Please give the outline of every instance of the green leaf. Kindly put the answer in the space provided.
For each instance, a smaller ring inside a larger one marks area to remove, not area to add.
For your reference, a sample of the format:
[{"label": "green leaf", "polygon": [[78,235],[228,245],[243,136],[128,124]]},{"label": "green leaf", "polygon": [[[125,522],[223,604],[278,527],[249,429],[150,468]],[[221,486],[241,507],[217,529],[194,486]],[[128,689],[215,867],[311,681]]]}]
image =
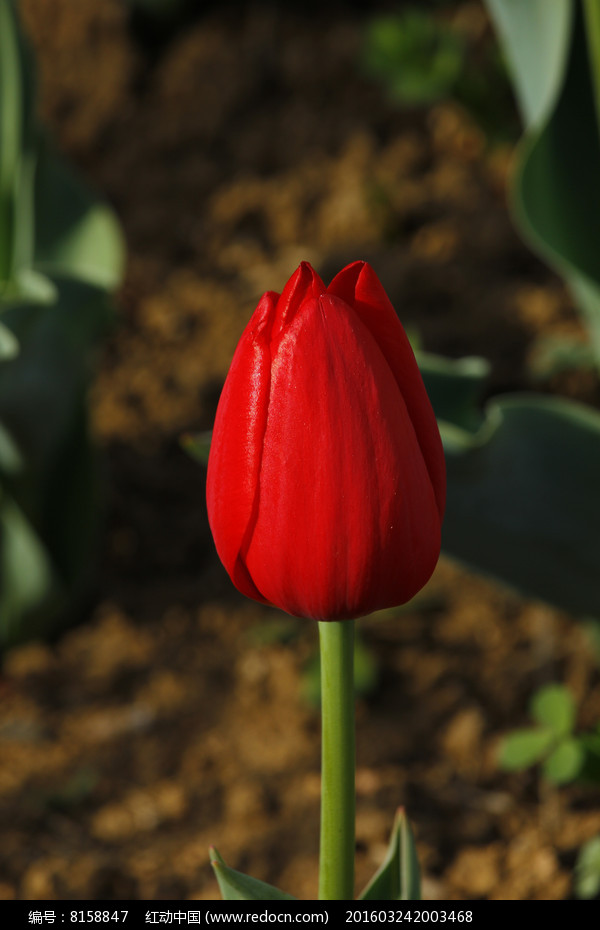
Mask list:
[{"label": "green leaf", "polygon": [[95,200],[73,172],[46,142],[35,119],[33,65],[12,0],[0,0],[0,300],[4,303],[46,303],[54,301],[57,295],[51,278],[70,277],[107,289],[114,289],[121,281],[124,257],[123,239],[117,221],[109,208]]},{"label": "green leaf", "polygon": [[589,343],[576,340],[570,340],[563,337],[541,336],[536,339],[535,351],[529,366],[529,372],[534,379],[544,380],[564,371],[585,370],[593,371],[596,366],[596,358],[593,350]]},{"label": "green leaf", "polygon": [[572,25],[572,0],[525,0],[485,0],[504,48],[524,122],[528,126],[538,125],[545,118],[553,107],[561,87],[566,64]]},{"label": "green leaf", "polygon": [[16,271],[12,281],[4,293],[4,302],[11,303],[50,304],[56,301],[58,293],[57,287],[47,276],[29,267],[20,267]]},{"label": "green leaf", "polygon": [[555,733],[551,730],[534,728],[517,730],[509,734],[502,742],[499,755],[499,763],[502,768],[508,771],[518,771],[526,769],[540,761],[548,754],[556,739]]},{"label": "green leaf", "polygon": [[293,896],[284,893],[273,886],[248,876],[227,866],[217,850],[213,847],[210,851],[211,864],[219,885],[223,900],[296,900]]},{"label": "green leaf", "polygon": [[416,356],[428,395],[438,419],[444,423],[448,439],[452,431],[452,426],[459,427],[456,437],[459,446],[463,445],[462,430],[472,434],[481,427],[484,418],[480,406],[480,401],[490,369],[489,363],[485,359],[478,357],[466,357],[458,359],[451,359],[425,352],[417,352]]},{"label": "green leaf", "polygon": [[23,133],[23,91],[21,77],[21,58],[14,6],[10,0],[0,0],[0,295],[5,284],[11,279],[12,271],[15,225],[15,196],[22,155]]},{"label": "green leaf", "polygon": [[196,434],[185,434],[180,438],[181,445],[185,452],[201,464],[207,465],[208,461],[212,436],[212,431],[208,431]]},{"label": "green leaf", "polygon": [[105,292],[71,280],[57,281],[58,301],[52,305],[10,307],[2,314],[22,346],[19,356],[0,367],[0,418],[9,428],[40,478],[45,474],[71,424],[74,410],[78,408],[86,388],[92,351],[100,337],[107,329],[110,311]]},{"label": "green leaf", "polygon": [[448,95],[452,90],[462,70],[464,58],[464,40],[460,34],[445,23],[438,22],[428,13],[415,8],[398,15],[377,17],[369,25],[365,45],[362,55],[363,65],[367,73],[383,82],[391,98],[396,101],[410,105],[427,103]]},{"label": "green leaf", "polygon": [[589,841],[580,849],[575,866],[574,884],[576,897],[580,899],[591,899],[600,894],[600,834]]},{"label": "green leaf", "polygon": [[124,262],[124,245],[121,231],[111,209],[95,200],[70,167],[44,143],[40,149],[38,160],[35,193],[36,223],[35,268],[47,275],[73,278],[109,290],[115,289],[121,282]]},{"label": "green leaf", "polygon": [[500,35],[504,39],[507,56],[512,60],[515,84],[528,130],[519,148],[513,188],[513,208],[516,222],[527,240],[567,281],[586,320],[597,360],[600,365],[600,264],[596,244],[600,239],[600,191],[597,180],[600,163],[600,133],[594,96],[595,75],[590,70],[590,61],[597,65],[593,40],[590,57],[581,5],[560,0],[552,3],[535,0],[525,3],[514,0],[488,0],[489,9],[496,17]]},{"label": "green leaf", "polygon": [[0,362],[9,360],[16,357],[19,352],[19,345],[18,341],[10,329],[0,322]]},{"label": "green leaf", "polygon": [[0,643],[14,641],[22,617],[56,595],[56,581],[46,549],[16,502],[0,487]]},{"label": "green leaf", "polygon": [[450,555],[527,593],[580,615],[600,615],[600,587],[597,581],[600,558],[600,501],[597,464],[600,460],[600,413],[563,399],[529,395],[512,395],[488,403],[482,427],[475,435],[443,422],[439,423],[445,448],[448,480],[447,508],[442,531],[442,548]]},{"label": "green leaf", "polygon": [[[64,601],[68,596],[70,608],[75,608],[89,581],[99,526],[100,507],[97,465],[88,431],[85,404],[91,352],[107,323],[108,304],[105,292],[72,280],[57,282],[59,297],[55,305],[25,305],[5,309],[3,316],[20,339],[21,351],[18,357],[0,365],[0,422],[18,459],[4,459],[0,441],[0,474],[37,540],[61,597],[61,615],[56,611],[57,599],[49,588],[47,596],[43,586],[32,587],[30,602],[9,609],[11,619],[0,632],[0,642],[21,641],[33,635],[49,635],[59,622],[67,621]],[[0,587],[0,603],[4,604],[5,592],[10,586],[7,579]]]},{"label": "green leaf", "polygon": [[543,772],[547,779],[556,784],[564,784],[572,781],[579,775],[585,760],[585,751],[579,739],[575,737],[571,737],[564,740],[555,748],[543,763]]},{"label": "green leaf", "polygon": [[584,761],[578,777],[580,781],[585,781],[596,785],[600,784],[600,728],[595,732],[581,734],[579,739],[585,755]]},{"label": "green leaf", "polygon": [[575,722],[576,710],[575,703],[570,692],[566,687],[556,684],[552,684],[539,689],[532,698],[530,711],[533,718],[540,724],[550,729],[557,735],[561,736],[569,734],[572,730]]},{"label": "green leaf", "polygon": [[15,441],[7,428],[0,421],[0,472],[9,475],[17,473],[22,469],[24,464],[22,454]]},{"label": "green leaf", "polygon": [[414,838],[404,809],[400,807],[396,816],[385,860],[360,896],[360,900],[379,901],[410,900],[421,900],[420,879],[420,870]]}]

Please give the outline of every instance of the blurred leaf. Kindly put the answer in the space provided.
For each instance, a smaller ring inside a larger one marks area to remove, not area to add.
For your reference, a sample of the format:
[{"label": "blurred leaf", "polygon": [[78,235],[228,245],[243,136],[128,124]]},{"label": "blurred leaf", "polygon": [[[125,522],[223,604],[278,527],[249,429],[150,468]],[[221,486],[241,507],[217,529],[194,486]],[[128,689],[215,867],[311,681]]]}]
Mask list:
[{"label": "blurred leaf", "polygon": [[586,342],[542,336],[536,340],[534,353],[528,367],[533,378],[540,380],[549,378],[564,371],[585,370],[593,370],[596,366],[596,358],[592,347]]},{"label": "blurred leaf", "polygon": [[15,197],[22,154],[23,134],[23,89],[21,83],[21,60],[14,7],[10,0],[0,0],[0,297],[12,274],[15,215]]},{"label": "blurred leaf", "polygon": [[421,900],[420,877],[420,868],[414,839],[410,825],[403,808],[399,808],[396,816],[385,860],[359,897],[360,900],[382,901],[407,900]]},{"label": "blurred leaf", "polygon": [[575,873],[574,884],[576,897],[580,899],[591,899],[600,894],[600,835],[590,840],[580,849],[575,866]]},{"label": "blurred leaf", "polygon": [[587,618],[585,622],[585,627],[589,642],[591,646],[598,664],[600,665],[600,620],[597,618]]},{"label": "blurred leaf", "polygon": [[18,355],[19,349],[19,343],[10,329],[0,322],[0,362],[12,359]]},{"label": "blurred leaf", "polygon": [[572,731],[575,722],[576,710],[575,703],[571,694],[568,689],[561,685],[551,684],[538,690],[532,699],[530,710],[532,717],[540,724],[550,729],[557,735],[561,736],[566,735]]},{"label": "blurred leaf", "polygon": [[70,167],[52,151],[46,142],[41,148],[38,160],[35,193],[36,220],[35,265],[37,269],[53,276],[74,278],[110,290],[118,287],[122,276],[124,260],[124,245],[119,226],[111,210],[93,198]]},{"label": "blurred leaf", "polygon": [[119,227],[110,209],[96,201],[59,156],[52,152],[35,120],[33,63],[18,22],[15,4],[9,0],[0,0],[0,300],[4,303],[50,303],[58,297],[51,277],[71,277],[107,289],[114,289],[121,281],[124,253],[123,242]]},{"label": "blurred leaf", "polygon": [[412,104],[425,104],[448,95],[455,84],[463,66],[464,52],[464,42],[461,36],[448,25],[438,22],[428,13],[414,7],[399,15],[378,17],[369,24],[362,60],[365,71],[371,76],[382,80],[391,98],[401,103]]},{"label": "blurred leaf", "polygon": [[[365,644],[360,635],[356,633],[354,643],[354,669],[353,678],[355,695],[365,697],[373,692],[377,686],[379,679],[379,665],[374,654]],[[301,685],[302,695],[308,703],[316,707],[320,706],[321,698],[320,653],[318,649],[303,667]]]},{"label": "blurred leaf", "polygon": [[554,0],[549,4],[547,0],[485,0],[502,42],[512,75],[518,100],[524,121],[527,126],[538,125],[548,114],[554,105],[564,77],[572,25],[572,0]]},{"label": "blurred leaf", "polygon": [[16,271],[12,281],[5,291],[4,296],[5,302],[10,303],[50,304],[57,300],[57,289],[53,282],[43,274],[29,267],[20,267]]},{"label": "blurred leaf", "polygon": [[542,769],[545,776],[548,780],[556,784],[564,784],[572,781],[578,777],[584,763],[585,751],[578,738],[572,737],[560,742],[543,763]]},{"label": "blurred leaf", "polygon": [[364,697],[372,693],[377,687],[379,680],[379,664],[373,651],[367,647],[363,639],[359,636],[355,635],[354,662],[354,686],[356,695]]},{"label": "blurred leaf", "polygon": [[519,771],[530,767],[544,758],[556,740],[556,734],[551,730],[533,728],[517,730],[507,735],[500,746],[499,763],[502,768],[508,771]]},{"label": "blurred leaf", "polygon": [[490,11],[495,18],[512,68],[516,91],[521,103],[527,131],[520,146],[513,187],[513,202],[516,222],[533,247],[565,278],[586,318],[596,358],[600,364],[600,262],[597,246],[600,236],[600,191],[597,180],[600,163],[600,140],[593,86],[600,78],[591,74],[586,35],[581,5],[561,0],[551,3],[532,0],[527,4],[512,0],[487,0]]},{"label": "blurred leaf", "polygon": [[180,441],[184,451],[201,464],[207,465],[208,461],[212,436],[212,431],[208,431],[196,434],[186,434],[181,437]]},{"label": "blurred leaf", "polygon": [[14,641],[22,617],[38,607],[39,603],[53,598],[57,595],[56,580],[45,548],[16,503],[0,487],[0,643]]},{"label": "blurred leaf", "polygon": [[55,790],[47,791],[42,798],[43,807],[64,811],[69,811],[83,804],[91,796],[99,781],[99,774],[94,768],[84,766],[71,773]]},{"label": "blurred leaf", "polygon": [[100,515],[97,467],[87,423],[86,398],[90,375],[91,354],[112,316],[107,293],[120,282],[123,264],[123,240],[112,210],[98,203],[44,140],[36,119],[33,61],[18,21],[16,3],[0,0],[0,313],[0,487],[2,491],[2,533],[0,539],[0,645],[51,632],[59,619],[67,619],[88,585]]},{"label": "blurred leaf", "polygon": [[297,640],[299,633],[299,626],[290,615],[283,614],[279,617],[276,613],[274,618],[265,619],[255,623],[247,630],[244,638],[252,647],[261,647],[275,645],[287,645]]},{"label": "blurred leaf", "polygon": [[9,475],[19,472],[23,467],[23,459],[20,451],[14,439],[4,425],[0,421],[0,472]]},{"label": "blurred leaf", "polygon": [[584,733],[579,736],[579,741],[584,752],[584,760],[579,776],[580,780],[595,784],[596,785],[600,784],[600,729],[596,732]]},{"label": "blurred leaf", "polygon": [[250,877],[228,867],[215,848],[210,849],[211,864],[219,885],[223,900],[296,900],[293,896],[284,893],[275,887],[256,879]]},{"label": "blurred leaf", "polygon": [[75,409],[81,401],[90,372],[91,352],[100,337],[106,330],[111,310],[104,292],[72,280],[56,281],[59,299],[55,305],[11,307],[4,311],[4,317],[21,344],[21,352],[17,358],[0,366],[0,418],[9,428],[36,472],[44,473],[67,432]]},{"label": "blurred leaf", "polygon": [[597,582],[597,568],[600,563],[600,496],[597,491],[600,450],[600,414],[579,404],[561,399],[531,395],[512,395],[487,403],[485,421],[475,435],[446,422],[439,422],[445,448],[448,479],[448,500],[441,541],[445,552],[478,569],[500,579],[526,593],[581,615],[600,615],[600,588]]},{"label": "blurred leaf", "polygon": [[[452,426],[459,427],[460,431],[474,432],[481,427],[484,417],[480,407],[480,401],[490,368],[489,363],[481,357],[465,357],[458,359],[452,359],[437,355],[418,351],[416,356],[428,395],[438,419],[445,422],[448,433]],[[460,437],[458,441],[462,444]]]}]

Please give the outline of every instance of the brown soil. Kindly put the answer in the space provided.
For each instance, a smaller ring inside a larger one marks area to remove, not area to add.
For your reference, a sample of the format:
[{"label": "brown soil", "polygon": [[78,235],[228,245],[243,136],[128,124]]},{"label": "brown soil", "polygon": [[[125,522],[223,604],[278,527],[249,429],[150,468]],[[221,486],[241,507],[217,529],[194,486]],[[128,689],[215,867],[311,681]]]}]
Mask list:
[{"label": "brown soil", "polygon": [[[105,454],[110,509],[96,606],[86,622],[50,645],[35,642],[9,652],[0,681],[0,815],[2,823],[0,898],[217,898],[207,850],[213,842],[231,865],[304,898],[316,895],[319,788],[319,717],[305,696],[305,669],[316,649],[316,628],[238,597],[215,556],[206,520],[203,470],[183,454],[180,434],[211,426],[218,394],[237,340],[263,289],[279,289],[301,259],[309,259],[326,279],[358,256],[372,261],[407,325],[417,329],[426,348],[449,355],[481,354],[492,360],[491,392],[530,388],[529,367],[538,334],[583,336],[563,285],[525,249],[513,230],[504,204],[511,148],[489,147],[481,131],[457,105],[445,103],[420,111],[395,109],[355,69],[363,19],[352,9],[303,14],[285,5],[227,5],[207,12],[163,43],[133,34],[120,0],[75,4],[68,0],[22,0],[23,12],[40,61],[43,115],[65,153],[116,208],[130,247],[126,279],[118,299],[118,325],[103,353],[92,398],[96,434]],[[378,662],[378,685],[358,701],[357,885],[362,887],[382,859],[395,808],[405,804],[417,831],[426,898],[565,898],[571,894],[572,870],[578,847],[600,830],[597,789],[552,789],[533,772],[512,776],[499,772],[495,756],[501,735],[527,721],[527,699],[539,685],[556,680],[570,685],[580,707],[579,724],[588,727],[600,718],[600,680],[583,630],[573,618],[472,576],[443,558],[431,583],[410,607],[360,621],[361,637]],[[490,37],[481,5],[465,2],[450,9],[474,46]],[[581,374],[548,381],[542,387],[594,402],[599,396],[597,379]]]}]

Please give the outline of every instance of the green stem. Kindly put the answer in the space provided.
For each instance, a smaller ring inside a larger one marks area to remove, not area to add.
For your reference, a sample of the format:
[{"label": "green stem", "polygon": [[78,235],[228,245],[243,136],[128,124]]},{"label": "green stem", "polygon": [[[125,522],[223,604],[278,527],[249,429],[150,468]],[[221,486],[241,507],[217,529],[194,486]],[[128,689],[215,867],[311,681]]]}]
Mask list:
[{"label": "green stem", "polygon": [[319,900],[352,900],[354,896],[355,794],[355,754],[353,665],[354,661],[354,620],[319,622],[321,661],[322,743],[322,775]]},{"label": "green stem", "polygon": [[584,10],[586,37],[590,67],[590,73],[593,90],[598,126],[600,130],[600,4],[599,0],[584,0],[583,6]]}]

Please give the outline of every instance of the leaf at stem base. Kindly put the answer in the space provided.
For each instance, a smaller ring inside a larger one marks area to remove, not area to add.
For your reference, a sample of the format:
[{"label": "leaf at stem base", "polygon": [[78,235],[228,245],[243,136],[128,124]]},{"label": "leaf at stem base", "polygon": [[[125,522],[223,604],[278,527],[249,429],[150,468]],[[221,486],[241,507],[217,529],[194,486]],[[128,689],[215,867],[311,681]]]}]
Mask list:
[{"label": "leaf at stem base", "polygon": [[211,864],[224,900],[295,900],[295,898],[264,882],[260,881],[228,867],[216,849],[211,846],[210,853]]},{"label": "leaf at stem base", "polygon": [[360,900],[421,900],[420,877],[420,870],[413,833],[403,807],[397,812],[386,857],[383,863],[360,896]]}]

